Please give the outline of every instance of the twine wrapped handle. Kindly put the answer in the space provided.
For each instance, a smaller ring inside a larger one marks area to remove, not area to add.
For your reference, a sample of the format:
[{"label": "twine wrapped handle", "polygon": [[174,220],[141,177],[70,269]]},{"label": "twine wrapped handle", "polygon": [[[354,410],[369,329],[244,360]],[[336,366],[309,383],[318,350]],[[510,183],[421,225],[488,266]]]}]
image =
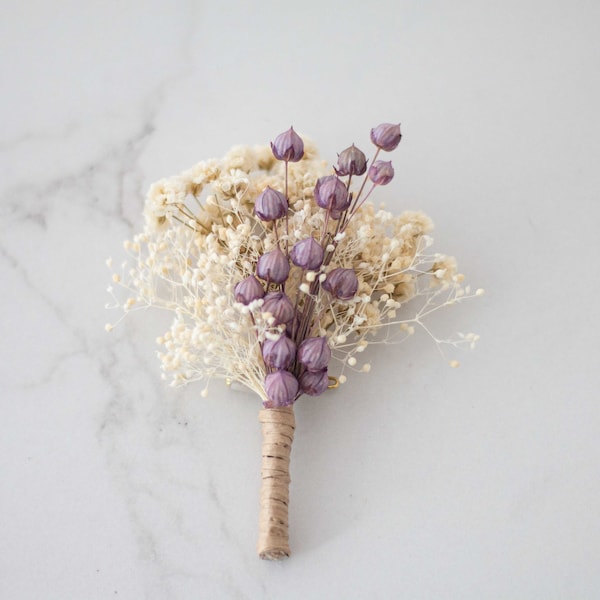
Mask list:
[{"label": "twine wrapped handle", "polygon": [[262,453],[259,528],[257,550],[260,558],[268,560],[279,560],[289,557],[290,553],[288,534],[288,512],[290,476],[289,471],[290,454],[295,430],[295,418],[292,406],[283,408],[262,409],[259,413],[259,418],[262,428]]}]

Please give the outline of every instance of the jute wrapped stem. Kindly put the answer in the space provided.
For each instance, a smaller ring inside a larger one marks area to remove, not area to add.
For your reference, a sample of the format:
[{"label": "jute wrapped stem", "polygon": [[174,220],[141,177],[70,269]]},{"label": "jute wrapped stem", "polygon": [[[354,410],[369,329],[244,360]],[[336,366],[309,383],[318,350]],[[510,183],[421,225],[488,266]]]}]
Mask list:
[{"label": "jute wrapped stem", "polygon": [[290,476],[289,471],[290,455],[296,423],[292,406],[283,408],[262,409],[258,415],[262,428],[262,453],[259,528],[257,550],[260,558],[270,560],[279,560],[289,557],[290,551],[288,536],[288,512]]}]

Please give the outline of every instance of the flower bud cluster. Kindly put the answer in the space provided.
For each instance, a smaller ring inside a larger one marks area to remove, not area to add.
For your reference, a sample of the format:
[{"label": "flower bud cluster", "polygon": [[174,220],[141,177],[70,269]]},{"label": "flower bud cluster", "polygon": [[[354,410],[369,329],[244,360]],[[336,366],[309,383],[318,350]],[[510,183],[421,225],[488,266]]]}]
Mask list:
[{"label": "flower bud cluster", "polygon": [[[317,207],[323,211],[322,226],[292,244],[288,226],[290,203],[288,192],[288,165],[304,158],[304,142],[292,127],[276,137],[271,144],[272,157],[285,163],[285,188],[283,192],[268,186],[254,199],[254,215],[265,224],[265,232],[271,231],[275,242],[273,249],[261,253],[255,263],[255,272],[237,284],[234,290],[235,300],[260,313],[262,322],[276,331],[260,343],[261,354],[266,372],[264,387],[266,399],[264,403],[267,408],[290,406],[302,393],[317,397],[329,387],[328,365],[331,359],[331,348],[326,335],[312,336],[317,304],[342,302],[351,303],[358,294],[359,280],[355,271],[345,266],[337,266],[334,258],[337,245],[345,239],[347,226],[364,200],[360,198],[365,182],[370,181],[373,187],[389,184],[395,173],[390,161],[376,160],[369,167],[366,155],[353,144],[339,153],[334,175],[324,175],[317,179],[311,194]],[[397,147],[401,138],[399,125],[384,123],[371,130],[371,140],[377,149],[375,156],[381,151],[389,152]],[[350,190],[351,178],[365,176],[356,198]]]},{"label": "flower bud cluster", "polygon": [[331,350],[325,337],[312,337],[303,340],[298,349],[298,361],[305,369],[300,378],[300,386],[303,392],[308,395],[315,396],[322,394],[327,388],[329,384],[329,380],[327,367],[331,358]]}]

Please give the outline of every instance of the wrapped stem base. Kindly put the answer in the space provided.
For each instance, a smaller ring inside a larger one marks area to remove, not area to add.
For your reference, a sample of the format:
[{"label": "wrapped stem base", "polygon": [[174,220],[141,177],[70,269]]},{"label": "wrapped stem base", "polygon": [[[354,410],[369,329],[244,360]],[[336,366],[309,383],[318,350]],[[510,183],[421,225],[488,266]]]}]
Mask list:
[{"label": "wrapped stem base", "polygon": [[260,558],[268,560],[279,560],[289,557],[290,551],[288,533],[288,513],[290,477],[289,472],[290,455],[295,429],[295,418],[292,406],[283,408],[262,409],[258,415],[262,428],[262,453],[259,528],[257,550]]}]

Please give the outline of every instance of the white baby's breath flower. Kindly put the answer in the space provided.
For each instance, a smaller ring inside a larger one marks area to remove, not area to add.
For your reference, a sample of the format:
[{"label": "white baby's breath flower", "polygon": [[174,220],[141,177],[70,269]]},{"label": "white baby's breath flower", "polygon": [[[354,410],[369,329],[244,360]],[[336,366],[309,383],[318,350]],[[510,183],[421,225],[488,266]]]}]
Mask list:
[{"label": "white baby's breath flower", "polygon": [[[429,315],[441,308],[484,293],[462,286],[463,279],[453,258],[442,254],[428,254],[433,226],[427,215],[411,210],[396,216],[367,202],[340,231],[315,203],[314,186],[319,178],[331,174],[331,169],[319,158],[314,144],[305,140],[305,157],[300,161],[289,164],[287,223],[268,224],[255,217],[254,206],[257,197],[267,186],[281,192],[285,189],[284,169],[267,146],[236,146],[224,158],[201,162],[176,177],[162,179],[150,187],[144,210],[146,228],[123,246],[131,259],[112,274],[112,281],[127,290],[127,298],[118,302],[125,311],[132,312],[151,306],[165,309],[174,315],[170,328],[156,339],[161,347],[160,359],[165,376],[170,376],[174,385],[216,378],[240,381],[265,399],[264,382],[267,370],[261,358],[261,346],[266,340],[277,341],[287,328],[262,309],[264,298],[257,298],[245,304],[235,301],[234,287],[249,275],[255,275],[258,258],[280,246],[288,252],[296,241],[320,234],[328,223],[323,250],[331,256],[323,267],[305,271],[293,264],[284,288],[299,313],[312,302],[311,336],[326,336],[333,353],[343,368],[358,366],[354,353],[362,353],[371,343],[386,342],[411,336],[419,326],[430,333],[424,322]],[[320,287],[334,268],[352,269],[356,276],[359,291],[353,298],[338,302]],[[432,335],[436,342],[472,347],[479,339],[474,333],[443,341]],[[359,370],[367,373],[371,366],[367,362]],[[343,372],[337,377],[340,383],[347,381]]]}]

